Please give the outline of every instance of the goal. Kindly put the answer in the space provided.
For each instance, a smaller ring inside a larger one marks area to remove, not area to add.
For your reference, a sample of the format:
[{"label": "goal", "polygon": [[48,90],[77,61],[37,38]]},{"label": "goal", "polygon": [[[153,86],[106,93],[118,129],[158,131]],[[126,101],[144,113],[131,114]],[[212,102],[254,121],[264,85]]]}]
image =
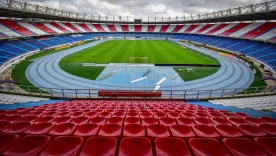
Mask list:
[{"label": "goal", "polygon": [[148,57],[130,57],[129,59],[129,63],[145,64],[148,64]]}]

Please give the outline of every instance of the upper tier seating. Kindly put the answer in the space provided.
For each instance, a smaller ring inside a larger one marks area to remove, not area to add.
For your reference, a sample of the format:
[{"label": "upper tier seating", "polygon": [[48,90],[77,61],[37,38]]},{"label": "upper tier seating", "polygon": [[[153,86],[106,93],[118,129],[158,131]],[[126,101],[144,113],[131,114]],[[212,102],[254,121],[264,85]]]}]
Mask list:
[{"label": "upper tier seating", "polygon": [[[212,109],[187,103],[181,101],[159,100],[129,100],[76,100],[74,101],[63,102],[13,110],[4,110],[0,111],[0,155],[93,155],[150,155],[148,156],[156,155],[187,156],[192,154],[196,156],[207,155],[237,155],[241,154],[246,155],[275,155],[275,141],[276,135],[275,130],[276,124],[276,120],[268,117],[255,118],[260,120],[266,124],[255,125],[251,117],[243,113],[230,113],[226,111]],[[160,121],[164,120],[164,115],[176,122],[172,125],[163,125]],[[137,124],[127,123],[126,118],[137,118],[141,121]],[[153,118],[157,120],[157,123],[153,122],[152,124],[142,122],[147,118]],[[199,118],[203,118],[208,119],[212,123],[200,122]],[[245,120],[246,124],[237,125],[236,120]],[[62,118],[69,118],[61,124],[55,121]],[[81,118],[86,119],[85,122],[76,122]],[[96,118],[103,119],[101,122],[91,123],[96,122]],[[222,119],[220,123],[215,118]],[[177,117],[176,112],[179,112]]]}]

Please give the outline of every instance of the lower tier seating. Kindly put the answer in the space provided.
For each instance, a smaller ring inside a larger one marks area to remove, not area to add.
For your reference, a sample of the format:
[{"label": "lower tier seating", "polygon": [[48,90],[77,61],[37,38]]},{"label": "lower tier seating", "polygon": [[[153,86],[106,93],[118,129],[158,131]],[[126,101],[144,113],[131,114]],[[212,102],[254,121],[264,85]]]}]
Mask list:
[{"label": "lower tier seating", "polygon": [[0,155],[71,155],[91,155],[95,156],[100,155],[112,155],[127,156],[132,155],[181,156],[196,155],[194,156],[210,155],[214,156],[229,155],[276,155],[276,120],[272,118],[268,117],[253,118],[243,113],[232,113],[221,110],[216,110],[212,108],[206,108],[181,101],[176,101],[162,100],[164,101],[144,100],[78,100],[80,101],[63,102],[13,110],[0,110]]}]

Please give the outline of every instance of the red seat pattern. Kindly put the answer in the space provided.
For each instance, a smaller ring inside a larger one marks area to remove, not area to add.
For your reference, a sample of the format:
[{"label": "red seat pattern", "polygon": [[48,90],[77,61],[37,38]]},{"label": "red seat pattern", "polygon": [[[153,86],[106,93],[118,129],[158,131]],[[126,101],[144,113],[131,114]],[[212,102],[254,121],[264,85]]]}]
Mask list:
[{"label": "red seat pattern", "polygon": [[265,133],[257,127],[255,126],[250,125],[246,124],[247,125],[239,125],[238,127],[241,132],[247,136],[251,138],[258,137],[262,137],[268,135]]},{"label": "red seat pattern", "polygon": [[21,155],[32,156],[37,155],[47,146],[50,141],[50,137],[45,135],[30,135],[26,136],[21,139],[9,148],[3,152],[4,155],[15,156]]},{"label": "red seat pattern", "polygon": [[216,138],[217,140],[220,136],[215,130],[212,126],[204,125],[197,125],[193,126],[194,133],[195,133],[197,137],[212,138]]},{"label": "red seat pattern", "polygon": [[179,24],[181,25],[177,25],[172,31],[172,33],[176,33],[180,31],[178,30],[182,30],[180,29],[185,25]]},{"label": "red seat pattern", "polygon": [[128,138],[123,138],[120,143],[119,152],[118,156],[131,156],[129,155],[136,156],[151,156],[153,155],[152,150],[152,148],[150,140],[146,138],[140,137],[126,137]]},{"label": "red seat pattern", "polygon": [[116,138],[112,137],[90,137],[92,138],[88,139],[83,148],[81,152],[80,151],[80,156],[90,156],[88,155],[95,156],[113,156],[116,154],[117,142]]},{"label": "red seat pattern", "polygon": [[166,24],[163,24],[160,30],[160,32],[166,32],[170,25]]},{"label": "red seat pattern", "polygon": [[17,123],[10,124],[7,128],[2,131],[2,132],[7,133],[21,134],[25,132],[28,128],[30,128],[32,124],[30,123],[32,122],[15,122]]},{"label": "red seat pattern", "polygon": [[246,121],[240,118],[235,118],[237,117],[233,118],[228,118],[228,120],[231,124],[236,126],[244,124],[248,124]]},{"label": "red seat pattern", "polygon": [[74,135],[78,136],[87,137],[96,136],[98,134],[100,127],[100,125],[96,124],[83,124],[81,125],[80,125],[74,133]]},{"label": "red seat pattern", "polygon": [[98,115],[98,113],[93,111],[90,111],[86,113],[85,116],[86,117],[91,118],[99,116]]},{"label": "red seat pattern", "polygon": [[64,25],[68,27],[74,31],[75,32],[80,32],[80,30],[78,29],[70,23],[64,23]]},{"label": "red seat pattern", "polygon": [[263,149],[267,154],[272,155],[276,155],[276,150],[275,146],[276,142],[276,138],[274,137],[262,137],[258,138],[258,137],[253,140],[262,148],[260,149]]},{"label": "red seat pattern", "polygon": [[98,134],[100,135],[98,136],[107,136],[114,137],[118,139],[120,138],[122,130],[122,125],[116,124],[106,124],[102,125]]},{"label": "red seat pattern", "polygon": [[70,31],[65,28],[59,25],[58,23],[54,22],[50,22],[51,25],[64,32],[65,33],[70,33],[68,32]]},{"label": "red seat pattern", "polygon": [[22,116],[16,115],[8,115],[10,116],[6,116],[1,119],[1,121],[7,121],[12,123],[17,121],[22,118]]},{"label": "red seat pattern", "polygon": [[123,32],[129,32],[129,30],[128,25],[124,24],[122,24],[121,27]]},{"label": "red seat pattern", "polygon": [[0,121],[0,131],[1,131],[8,127],[11,123],[7,121]]},{"label": "red seat pattern", "polygon": [[276,125],[276,120],[270,117],[260,117],[260,119],[264,122],[269,124],[273,124]]},{"label": "red seat pattern", "polygon": [[244,35],[243,34],[242,38],[251,39],[258,37],[258,36],[263,34],[275,28],[276,28],[276,23],[274,22],[267,22],[269,23],[264,23],[264,24],[255,29],[250,31]]},{"label": "red seat pattern", "polygon": [[183,139],[168,137],[166,138],[159,138],[155,140],[155,145],[156,155],[159,156],[189,156],[191,155],[186,145],[185,141],[181,140]]},{"label": "red seat pattern", "polygon": [[227,138],[238,137],[242,137],[244,136],[238,129],[233,126],[229,125],[216,125],[215,128],[218,133],[223,137],[229,137]]},{"label": "red seat pattern", "polygon": [[249,25],[249,23],[240,23],[231,28],[220,34],[222,36],[228,36],[234,33],[235,32],[240,30]]},{"label": "red seat pattern", "polygon": [[82,116],[83,117],[77,117],[72,120],[71,123],[73,123],[77,125],[80,125],[88,123],[89,119],[90,118],[86,117]]},{"label": "red seat pattern", "polygon": [[78,155],[79,151],[80,151],[84,141],[82,137],[74,136],[60,136],[62,137],[58,137],[52,141],[48,147],[39,155],[41,156],[58,155],[67,156],[74,156]]},{"label": "red seat pattern", "polygon": [[45,122],[46,123],[38,123],[34,124],[26,131],[25,132],[26,134],[33,135],[42,135],[46,134],[45,135],[49,133],[52,128],[54,127],[53,123],[49,123]]},{"label": "red seat pattern", "polygon": [[39,23],[32,23],[34,26],[49,34],[54,34],[57,33],[53,30],[44,25],[45,24]]},{"label": "red seat pattern", "polygon": [[263,131],[269,135],[274,136],[276,136],[276,125],[266,124],[260,124],[258,127]]},{"label": "red seat pattern", "polygon": [[254,155],[259,156],[264,156],[268,155],[266,154],[253,142],[247,139],[243,138],[226,138],[222,140],[222,143],[225,148],[230,153],[233,155],[237,155],[250,156]]},{"label": "red seat pattern", "polygon": [[148,27],[147,31],[149,32],[153,32],[155,28],[155,25],[148,25]]},{"label": "red seat pattern", "polygon": [[189,126],[185,125],[172,125],[168,128],[170,128],[170,131],[173,137],[178,137],[186,140],[187,142],[189,138],[191,138],[195,137],[195,135],[191,128]]},{"label": "red seat pattern", "polygon": [[56,125],[49,133],[50,135],[55,136],[59,136],[72,135],[76,129],[77,127],[78,126],[72,123],[64,123],[62,124]]},{"label": "red seat pattern", "polygon": [[251,117],[248,117],[244,118],[245,121],[250,124],[253,125],[257,126],[261,124],[262,124],[266,123],[261,120],[262,119]]},{"label": "red seat pattern", "polygon": [[125,125],[123,135],[125,137],[144,137],[145,135],[145,129],[144,125],[138,124],[127,124],[129,125]]},{"label": "red seat pattern", "polygon": [[108,120],[104,117],[93,117],[95,118],[91,118],[89,121],[89,123],[91,123],[103,125],[105,122],[106,124],[106,120]]},{"label": "red seat pattern", "polygon": [[140,118],[136,117],[126,117],[124,121],[125,126],[127,124],[140,124]]},{"label": "red seat pattern", "polygon": [[217,140],[210,138],[193,138],[188,141],[188,144],[192,153],[196,156],[231,156],[228,153]]},{"label": "red seat pattern", "polygon": [[189,25],[189,28],[185,30],[185,33],[189,33],[197,27],[200,25],[196,24],[194,25],[193,23],[190,27]]},{"label": "red seat pattern", "polygon": [[170,136],[168,129],[165,125],[153,124],[148,126],[147,127],[147,134],[149,138],[153,141],[154,141],[154,139],[161,137],[166,137]]},{"label": "red seat pattern", "polygon": [[220,118],[219,117],[215,118],[211,118],[211,120],[214,126],[215,125],[231,125],[228,121],[228,120],[224,118]]},{"label": "red seat pattern", "polygon": [[72,119],[73,118],[66,116],[62,116],[64,117],[60,117],[54,118],[56,119],[52,122],[57,125],[59,125],[57,124],[70,123]]},{"label": "red seat pattern", "polygon": [[0,19],[0,23],[11,29],[16,32],[24,36],[35,36],[38,35],[34,33],[24,27],[23,27],[19,24],[18,23],[8,19]]},{"label": "red seat pattern", "polygon": [[163,118],[160,118],[159,120],[160,124],[162,124],[168,126],[175,124],[176,124],[176,121],[172,118],[167,117]]},{"label": "red seat pattern", "polygon": [[34,122],[40,117],[38,116],[26,116],[22,117],[19,121],[18,119],[18,122]]},{"label": "red seat pattern", "polygon": [[157,119],[153,117],[145,117],[147,118],[142,118],[142,124],[146,126],[154,124],[158,124],[158,119]]},{"label": "red seat pattern", "polygon": [[209,126],[213,125],[211,121],[207,118],[194,118],[194,120],[195,124],[200,125],[209,125]]},{"label": "red seat pattern", "polygon": [[122,117],[110,117],[112,118],[108,118],[107,123],[114,124],[118,124],[122,125],[124,120],[123,119]]},{"label": "red seat pattern", "polygon": [[135,32],[141,32],[142,26],[143,25],[135,25]]},{"label": "red seat pattern", "polygon": [[195,125],[195,124],[191,118],[179,118],[176,120],[178,124],[181,124],[191,126]]},{"label": "red seat pattern", "polygon": [[19,135],[15,134],[1,134],[0,132],[0,153],[1,153],[9,147],[18,140],[19,140],[20,136],[19,138]]}]

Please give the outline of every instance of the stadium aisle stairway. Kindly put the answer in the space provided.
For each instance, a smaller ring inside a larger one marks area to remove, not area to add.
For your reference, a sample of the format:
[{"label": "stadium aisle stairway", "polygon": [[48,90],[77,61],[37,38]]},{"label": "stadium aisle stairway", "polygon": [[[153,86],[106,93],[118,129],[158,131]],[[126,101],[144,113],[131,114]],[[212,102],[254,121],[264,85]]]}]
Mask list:
[{"label": "stadium aisle stairway", "polygon": [[174,156],[199,155],[264,155],[276,155],[275,145],[276,143],[276,120],[268,117],[253,118],[246,114],[237,112],[231,113],[224,110],[217,110],[179,101],[173,101],[165,100],[161,101],[147,100],[79,100],[68,102],[59,102],[26,108],[20,108],[12,111],[4,110],[0,110],[0,154],[5,155],[117,155],[121,156],[130,155],[155,155],[159,156],[170,155]]}]

